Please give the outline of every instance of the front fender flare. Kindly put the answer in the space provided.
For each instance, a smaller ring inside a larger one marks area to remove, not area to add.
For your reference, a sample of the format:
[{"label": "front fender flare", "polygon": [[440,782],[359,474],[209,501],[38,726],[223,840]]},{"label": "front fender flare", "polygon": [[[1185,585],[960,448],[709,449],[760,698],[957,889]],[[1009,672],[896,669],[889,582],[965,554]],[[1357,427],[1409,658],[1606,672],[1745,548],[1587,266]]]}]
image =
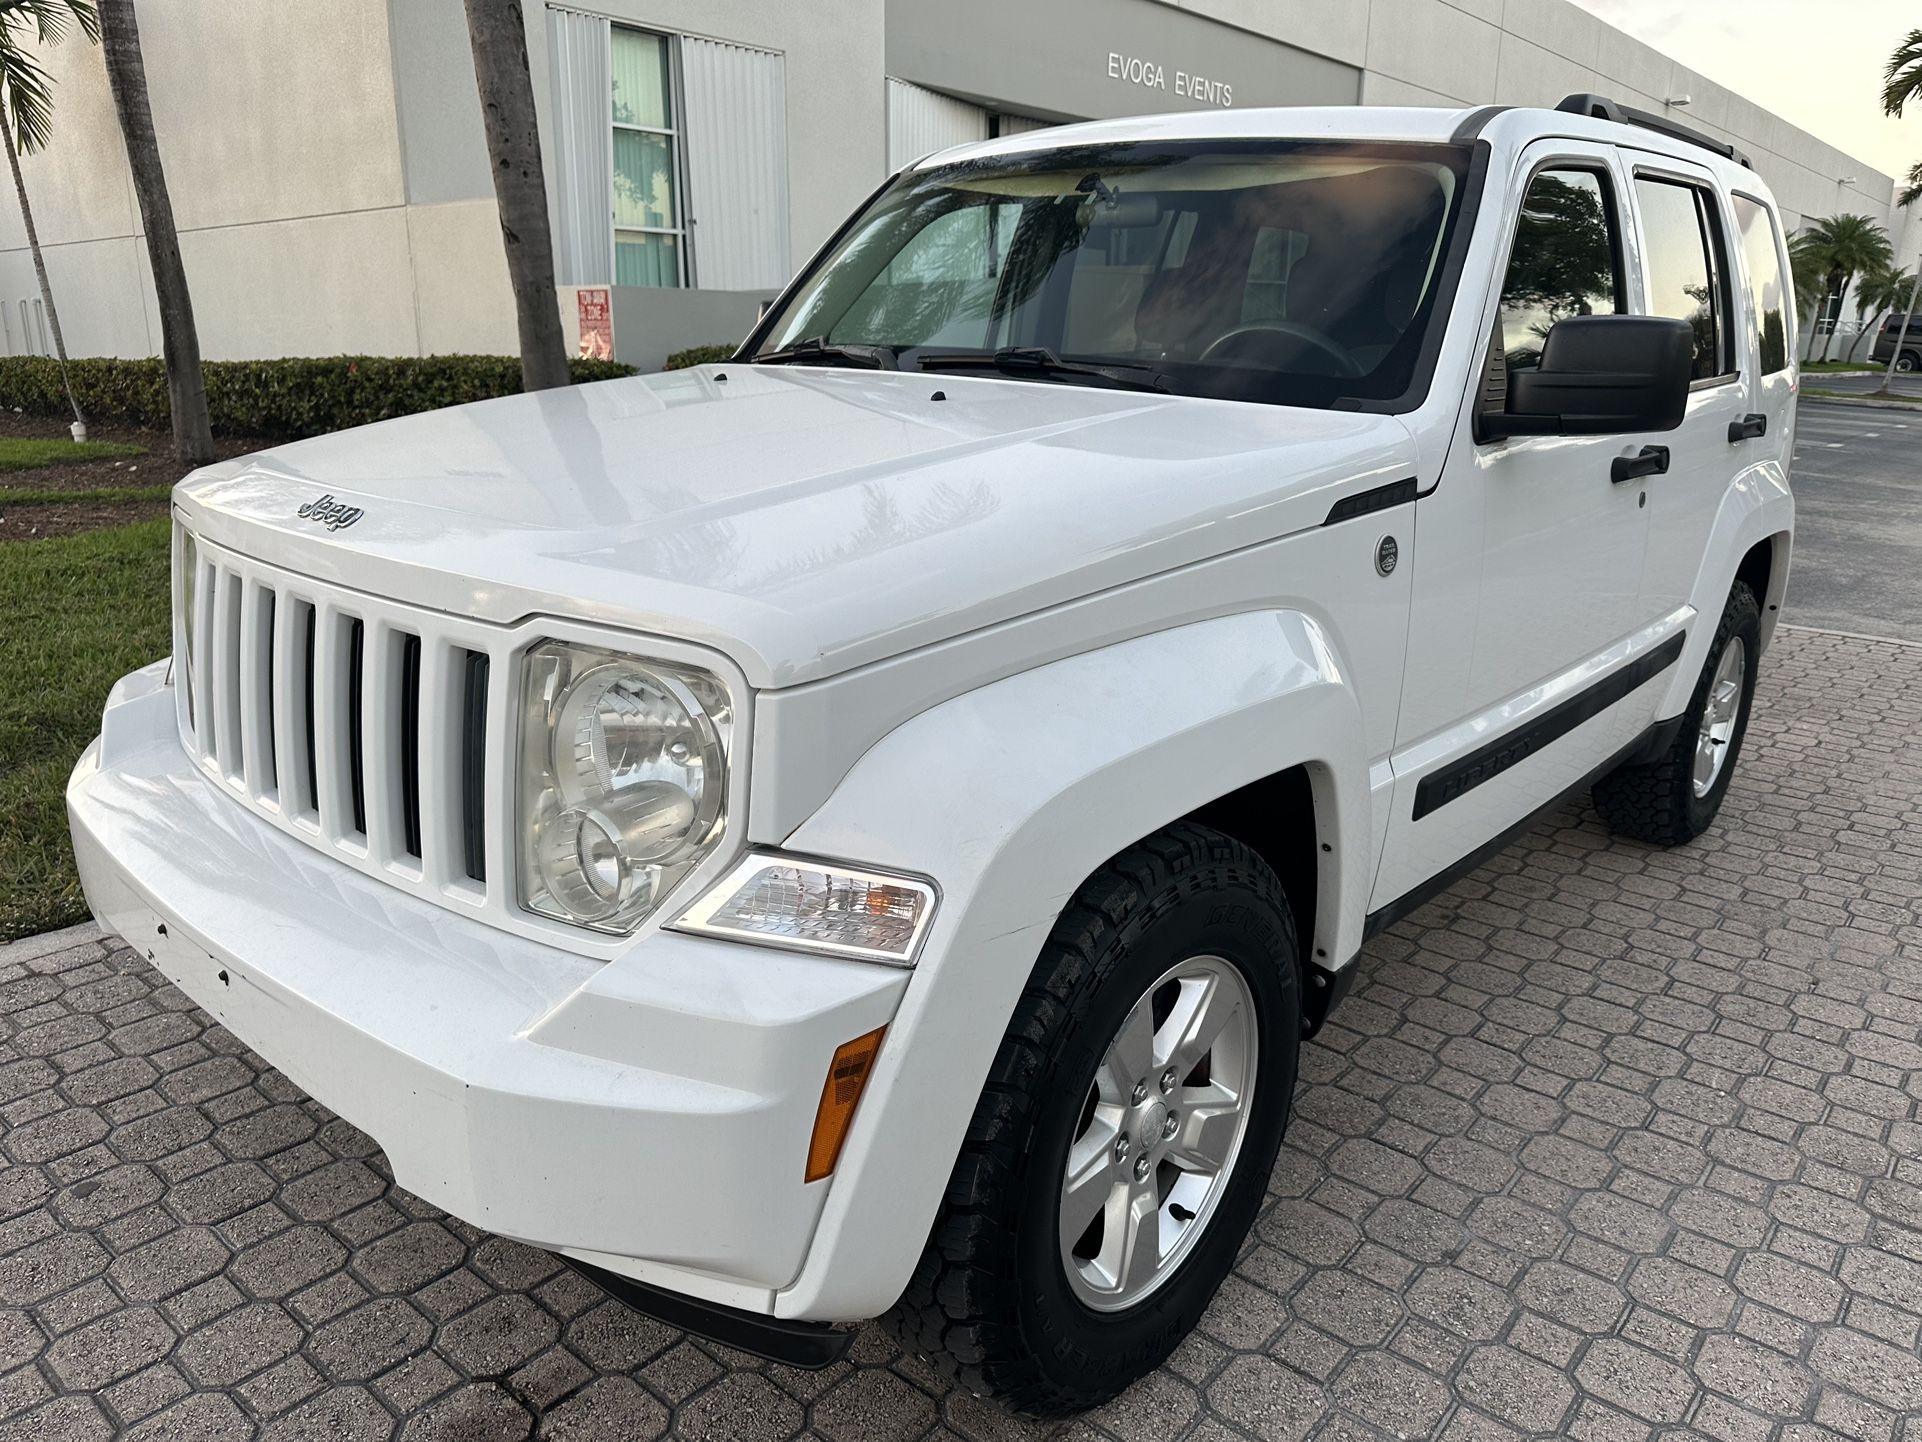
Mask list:
[{"label": "front fender flare", "polygon": [[1217,618],[1108,646],[1006,678],[919,714],[869,749],[822,808],[788,839],[790,850],[923,873],[942,888],[939,910],[848,1138],[802,1272],[776,1299],[776,1315],[836,1319],[873,1316],[894,1304],[919,1258],[981,1088],[1016,1002],[1056,918],[1083,880],[1127,845],[1242,785],[1298,764],[1309,768],[1322,853],[1314,946],[1332,967],[1348,961],[1360,946],[1372,854],[1368,772],[1359,702],[1324,629],[1301,612],[1272,610]]}]

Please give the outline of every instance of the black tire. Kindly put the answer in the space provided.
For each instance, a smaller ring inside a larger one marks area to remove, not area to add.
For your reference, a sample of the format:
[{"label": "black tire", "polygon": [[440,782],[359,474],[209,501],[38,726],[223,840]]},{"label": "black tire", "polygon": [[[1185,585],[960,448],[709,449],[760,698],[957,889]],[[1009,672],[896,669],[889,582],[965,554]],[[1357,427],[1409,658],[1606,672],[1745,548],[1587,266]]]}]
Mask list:
[{"label": "black tire", "polygon": [[1904,351],[1898,359],[1896,369],[1900,372],[1911,373],[1922,367],[1922,355],[1911,351]]},{"label": "black tire", "polygon": [[[1063,1417],[1099,1405],[1160,1364],[1194,1326],[1235,1261],[1262,1202],[1291,1106],[1300,1046],[1299,965],[1293,916],[1274,872],[1248,847],[1214,830],[1183,822],[1128,848],[1088,880],[1059,918],[1033,970],[992,1067],[920,1263],[889,1323],[907,1346],[924,1354],[957,1382],[1034,1417]],[[1209,1221],[1167,1279],[1125,1311],[1095,1311],[1074,1295],[1060,1251],[1058,1211],[1065,1161],[1100,1059],[1138,999],[1175,963],[1204,954],[1230,961],[1250,989],[1258,1040],[1247,1129]]]},{"label": "black tire", "polygon": [[[1655,845],[1670,847],[1693,840],[1713,824],[1734,773],[1749,719],[1760,654],[1760,614],[1758,602],[1746,583],[1737,582],[1731,591],[1680,728],[1666,753],[1653,763],[1620,767],[1594,784],[1591,797],[1607,825],[1614,832]],[[1718,775],[1705,795],[1696,796],[1693,781],[1695,753],[1712,682],[1732,639],[1739,639],[1745,648],[1746,662],[1734,728]]]}]

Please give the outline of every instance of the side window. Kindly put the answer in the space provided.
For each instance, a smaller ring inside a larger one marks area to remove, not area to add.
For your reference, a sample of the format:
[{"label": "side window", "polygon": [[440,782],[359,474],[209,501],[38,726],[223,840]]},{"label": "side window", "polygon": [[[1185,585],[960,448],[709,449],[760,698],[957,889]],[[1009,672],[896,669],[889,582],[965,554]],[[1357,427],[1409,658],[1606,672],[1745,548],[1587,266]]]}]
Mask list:
[{"label": "side window", "polygon": [[1747,271],[1752,306],[1758,325],[1758,350],[1761,374],[1771,374],[1788,368],[1790,361],[1785,317],[1786,295],[1777,228],[1765,206],[1739,193],[1730,197]]},{"label": "side window", "polygon": [[1719,221],[1709,193],[1691,184],[1639,176],[1635,182],[1646,248],[1649,313],[1689,321],[1694,333],[1693,377],[1700,380],[1734,373],[1733,345],[1724,280],[1727,271]]},{"label": "side window", "polygon": [[1498,343],[1512,371],[1537,367],[1548,331],[1556,321],[1569,316],[1618,313],[1624,306],[1618,223],[1606,176],[1594,171],[1551,168],[1535,175],[1524,198],[1500,298]]}]

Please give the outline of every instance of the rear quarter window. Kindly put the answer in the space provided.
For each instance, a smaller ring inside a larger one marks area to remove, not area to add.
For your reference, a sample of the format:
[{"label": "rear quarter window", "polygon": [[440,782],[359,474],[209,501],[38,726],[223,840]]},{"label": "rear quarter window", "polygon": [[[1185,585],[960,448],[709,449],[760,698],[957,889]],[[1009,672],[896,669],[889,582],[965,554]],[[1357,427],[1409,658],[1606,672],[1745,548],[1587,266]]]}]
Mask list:
[{"label": "rear quarter window", "polygon": [[1787,369],[1791,360],[1786,321],[1786,287],[1783,272],[1779,232],[1774,218],[1763,204],[1741,194],[1733,194],[1731,203],[1745,264],[1761,373],[1770,374]]}]

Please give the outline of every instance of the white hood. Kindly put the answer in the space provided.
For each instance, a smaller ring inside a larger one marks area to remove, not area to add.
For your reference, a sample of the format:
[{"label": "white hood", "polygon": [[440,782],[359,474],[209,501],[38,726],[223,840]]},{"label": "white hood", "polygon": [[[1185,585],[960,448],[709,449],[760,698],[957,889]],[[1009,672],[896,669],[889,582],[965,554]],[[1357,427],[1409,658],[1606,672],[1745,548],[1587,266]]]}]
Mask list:
[{"label": "white hood", "polygon": [[186,521],[206,538],[301,573],[434,608],[508,623],[536,613],[577,617],[711,645],[733,656],[757,687],[795,685],[1320,523],[1336,494],[1414,474],[1414,444],[1393,417],[1185,399],[1082,386],[947,375],[728,365],[518,396],[416,415],[284,446],[195,472],[175,492]]}]

